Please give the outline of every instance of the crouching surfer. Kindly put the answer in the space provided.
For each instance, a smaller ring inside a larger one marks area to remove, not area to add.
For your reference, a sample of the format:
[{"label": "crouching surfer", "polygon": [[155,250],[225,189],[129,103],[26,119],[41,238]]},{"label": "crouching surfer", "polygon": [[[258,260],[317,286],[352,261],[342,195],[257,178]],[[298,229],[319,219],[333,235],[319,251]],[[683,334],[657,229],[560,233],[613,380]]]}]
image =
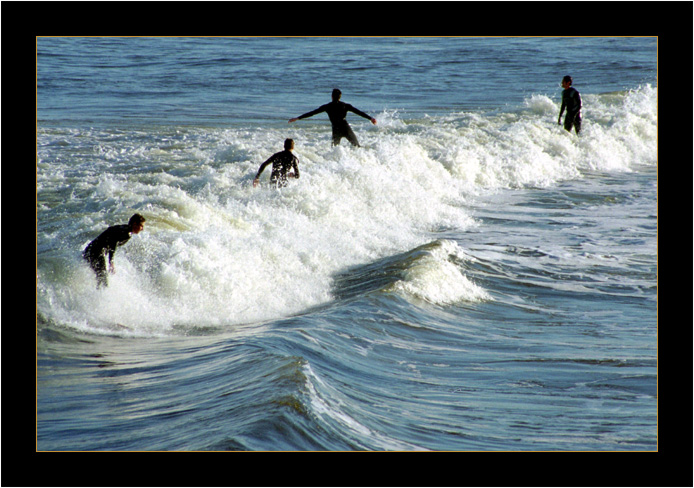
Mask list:
[{"label": "crouching surfer", "polygon": [[97,280],[97,288],[106,287],[108,283],[106,261],[107,254],[109,263],[108,272],[114,273],[113,256],[117,247],[125,244],[130,238],[132,234],[137,234],[144,229],[145,218],[139,214],[134,214],[126,225],[117,225],[109,227],[101,234],[97,238],[90,242],[83,252],[83,257],[89,264],[95,273]]}]

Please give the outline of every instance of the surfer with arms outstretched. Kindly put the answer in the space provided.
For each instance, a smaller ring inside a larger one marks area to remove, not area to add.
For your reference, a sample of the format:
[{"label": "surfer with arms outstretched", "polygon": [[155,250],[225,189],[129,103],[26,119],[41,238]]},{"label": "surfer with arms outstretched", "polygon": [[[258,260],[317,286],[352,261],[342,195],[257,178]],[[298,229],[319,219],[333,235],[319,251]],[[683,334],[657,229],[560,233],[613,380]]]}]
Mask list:
[{"label": "surfer with arms outstretched", "polygon": [[341,93],[340,89],[334,89],[332,93],[332,102],[321,106],[313,111],[304,114],[298,117],[290,119],[288,123],[292,123],[298,120],[310,117],[323,112],[327,113],[332,124],[332,145],[335,146],[339,145],[342,138],[345,137],[354,147],[359,147],[359,143],[355,134],[346,120],[346,116],[348,112],[352,112],[371,121],[373,125],[377,124],[376,119],[367,114],[344,102],[340,101]]}]

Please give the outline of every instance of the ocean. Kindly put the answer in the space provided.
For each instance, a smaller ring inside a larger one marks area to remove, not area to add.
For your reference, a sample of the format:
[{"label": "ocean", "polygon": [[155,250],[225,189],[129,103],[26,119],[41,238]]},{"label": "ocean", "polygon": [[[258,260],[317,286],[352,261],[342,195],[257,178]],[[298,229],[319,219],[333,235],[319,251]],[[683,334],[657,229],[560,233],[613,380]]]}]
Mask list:
[{"label": "ocean", "polygon": [[[41,37],[37,38],[36,285],[36,450],[43,451],[652,451],[658,450],[658,312],[657,266],[658,194],[657,39],[652,37],[510,38],[171,38]],[[80,255],[85,246],[109,226],[126,223],[134,212],[146,217],[145,229],[116,251],[109,287],[97,290],[95,276]],[[326,113],[289,124],[289,120],[329,102],[333,87],[342,90],[342,100],[378,119],[376,125],[354,114],[347,115],[362,147],[331,146],[331,128]],[[260,164],[282,149],[285,138],[294,138],[301,176],[281,189],[271,188],[267,168],[257,189],[251,184]],[[583,101],[583,128],[578,136],[557,124],[564,75],[571,75]]]}]

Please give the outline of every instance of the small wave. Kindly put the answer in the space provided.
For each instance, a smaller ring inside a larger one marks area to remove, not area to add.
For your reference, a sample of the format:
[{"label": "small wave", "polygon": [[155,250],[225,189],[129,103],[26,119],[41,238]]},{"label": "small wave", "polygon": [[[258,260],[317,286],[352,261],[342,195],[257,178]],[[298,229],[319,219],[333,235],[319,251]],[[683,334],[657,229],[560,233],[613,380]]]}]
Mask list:
[{"label": "small wave", "polygon": [[468,259],[456,243],[449,240],[441,240],[421,248],[417,253],[418,257],[402,272],[402,278],[391,285],[390,290],[408,297],[414,297],[438,305],[449,305],[464,302],[477,302],[491,298],[486,291],[466,277],[451,259]]},{"label": "small wave", "polygon": [[364,424],[348,412],[351,401],[339,391],[322,380],[307,363],[304,367],[309,398],[309,409],[311,413],[320,423],[322,429],[360,449],[395,450],[411,451],[423,449],[419,446],[393,438]]},{"label": "small wave", "polygon": [[474,302],[488,299],[489,295],[480,287],[468,279],[455,261],[469,259],[455,241],[448,240],[437,240],[401,254],[382,259],[364,266],[357,267],[341,272],[336,276],[334,294],[341,299],[347,299],[365,295],[371,292],[396,293],[407,299],[423,300],[438,305],[449,305],[467,301]]}]

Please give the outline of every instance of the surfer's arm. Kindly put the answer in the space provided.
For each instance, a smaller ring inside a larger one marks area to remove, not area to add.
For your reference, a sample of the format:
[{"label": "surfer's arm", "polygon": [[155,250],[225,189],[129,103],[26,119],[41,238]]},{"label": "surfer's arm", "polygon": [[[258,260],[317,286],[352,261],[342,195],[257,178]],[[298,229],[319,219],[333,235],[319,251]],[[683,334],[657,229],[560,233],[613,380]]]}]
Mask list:
[{"label": "surfer's arm", "polygon": [[111,226],[98,238],[102,239],[103,247],[103,252],[108,259],[109,269],[112,273],[115,272],[114,267],[113,259],[116,249],[120,242],[126,243],[130,236],[129,232],[123,230],[123,226]]},{"label": "surfer's arm", "polygon": [[254,179],[253,184],[254,187],[258,185],[260,176],[266,167],[270,164],[271,164],[275,156],[276,155],[273,155],[266,161],[261,165]]},{"label": "surfer's arm", "polygon": [[301,119],[308,118],[320,113],[324,112],[326,109],[326,105],[324,105],[312,111],[306,113],[295,118],[290,119],[289,122],[291,123]]},{"label": "surfer's arm", "polygon": [[113,261],[113,257],[115,250],[116,249],[111,249],[110,247],[106,249],[106,254],[108,258],[109,270],[111,273],[115,273],[115,269]]},{"label": "surfer's arm", "polygon": [[564,96],[562,96],[562,102],[560,110],[560,112],[558,120],[558,124],[562,125],[561,124],[561,118],[563,114],[567,104],[566,101],[566,97]]},{"label": "surfer's arm", "polygon": [[300,176],[298,165],[298,159],[294,159],[293,163],[292,164],[293,174],[289,173],[288,177],[292,177],[298,179]]},{"label": "surfer's arm", "polygon": [[365,113],[354,107],[353,106],[348,104],[347,107],[348,110],[358,115],[371,121],[374,126],[377,122],[376,119]]}]

